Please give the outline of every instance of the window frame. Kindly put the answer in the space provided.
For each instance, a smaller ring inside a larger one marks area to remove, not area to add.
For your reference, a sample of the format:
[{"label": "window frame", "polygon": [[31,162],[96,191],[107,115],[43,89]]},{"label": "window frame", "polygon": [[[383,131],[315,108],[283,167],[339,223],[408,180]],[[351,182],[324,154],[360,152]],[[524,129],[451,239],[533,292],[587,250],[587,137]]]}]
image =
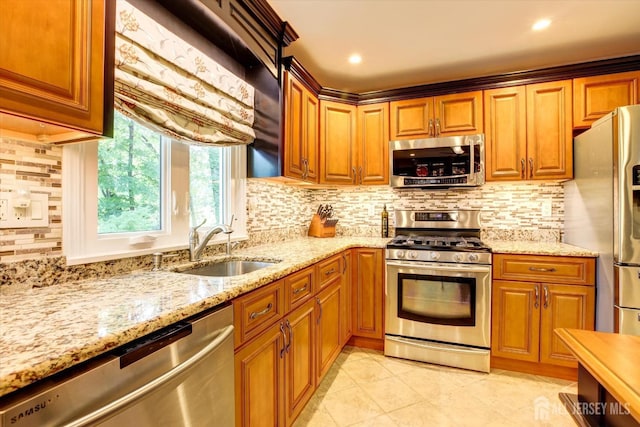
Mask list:
[{"label": "window frame", "polygon": [[[98,234],[97,219],[98,192],[97,181],[98,140],[77,144],[67,144],[63,146],[63,176],[62,180],[63,194],[62,200],[63,214],[63,252],[69,265],[103,261],[151,254],[155,252],[187,249],[189,229],[189,179],[184,177],[189,170],[189,145],[163,137],[161,161],[161,230],[141,232]],[[234,215],[232,241],[247,240],[246,221],[246,145],[223,147],[221,163],[223,182],[221,190],[223,218],[227,221]],[[225,243],[228,237],[221,233],[213,237],[208,245]],[[214,225],[209,219],[198,231],[204,233]]]}]

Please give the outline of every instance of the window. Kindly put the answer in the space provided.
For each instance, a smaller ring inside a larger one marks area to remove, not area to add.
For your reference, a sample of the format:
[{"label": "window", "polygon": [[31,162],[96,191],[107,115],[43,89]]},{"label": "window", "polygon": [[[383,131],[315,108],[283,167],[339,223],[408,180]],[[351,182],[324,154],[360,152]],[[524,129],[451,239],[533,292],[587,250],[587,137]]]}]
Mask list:
[{"label": "window", "polygon": [[[232,239],[246,238],[245,207],[246,146],[225,147],[189,145],[171,140],[116,112],[113,140],[66,145],[63,149],[63,179],[64,251],[69,264],[104,260],[151,253],[160,250],[187,248],[189,228],[206,221],[201,230],[219,223],[228,223],[234,217]],[[227,237],[221,234],[211,241],[223,241]]]}]

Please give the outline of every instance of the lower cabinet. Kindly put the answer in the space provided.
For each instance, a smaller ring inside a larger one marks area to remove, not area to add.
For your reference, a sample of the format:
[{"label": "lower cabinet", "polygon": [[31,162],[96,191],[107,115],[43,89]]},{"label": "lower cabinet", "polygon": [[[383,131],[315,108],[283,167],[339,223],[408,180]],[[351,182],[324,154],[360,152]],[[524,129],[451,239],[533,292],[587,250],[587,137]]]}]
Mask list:
[{"label": "lower cabinet", "polygon": [[569,378],[574,378],[577,372],[577,361],[554,333],[556,328],[594,329],[595,311],[595,259],[583,258],[494,254],[493,266],[494,274],[492,297],[492,324],[491,367]]},{"label": "lower cabinet", "polygon": [[317,383],[319,383],[328,371],[342,349],[341,329],[342,293],[340,277],[318,294],[316,298],[317,320],[317,342],[316,347],[317,353]]},{"label": "lower cabinet", "polygon": [[234,300],[234,322],[236,329],[235,354],[236,426],[290,426],[298,416],[350,337],[352,329],[351,322],[352,301],[351,286],[351,251],[348,250],[239,297]]},{"label": "lower cabinet", "polygon": [[353,336],[373,340],[382,346],[384,337],[384,324],[383,320],[384,308],[384,250],[375,248],[358,248],[352,250],[353,298]]}]

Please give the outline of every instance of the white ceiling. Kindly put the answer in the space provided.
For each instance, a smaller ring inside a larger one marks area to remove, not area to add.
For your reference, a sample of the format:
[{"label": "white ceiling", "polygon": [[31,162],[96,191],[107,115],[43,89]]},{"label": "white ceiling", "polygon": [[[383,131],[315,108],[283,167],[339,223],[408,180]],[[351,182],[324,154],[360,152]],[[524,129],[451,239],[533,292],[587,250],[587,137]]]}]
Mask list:
[{"label": "white ceiling", "polygon": [[[640,0],[267,0],[282,19],[289,22],[300,38],[285,49],[284,54],[295,56],[323,87],[358,93],[541,68],[636,54],[640,54]],[[551,26],[544,32],[531,31],[532,23],[541,18],[552,19]],[[350,65],[346,59],[355,51],[364,58],[359,65]]]}]

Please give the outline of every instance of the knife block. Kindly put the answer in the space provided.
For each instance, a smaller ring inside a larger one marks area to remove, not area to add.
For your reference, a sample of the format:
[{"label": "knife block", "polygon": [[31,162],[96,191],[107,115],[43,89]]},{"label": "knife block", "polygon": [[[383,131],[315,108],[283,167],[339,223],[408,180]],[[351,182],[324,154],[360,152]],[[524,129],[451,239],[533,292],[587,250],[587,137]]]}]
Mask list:
[{"label": "knife block", "polygon": [[334,237],[336,232],[335,228],[335,224],[329,226],[325,225],[326,219],[322,220],[318,214],[314,214],[309,227],[308,236],[324,238],[325,237]]}]

